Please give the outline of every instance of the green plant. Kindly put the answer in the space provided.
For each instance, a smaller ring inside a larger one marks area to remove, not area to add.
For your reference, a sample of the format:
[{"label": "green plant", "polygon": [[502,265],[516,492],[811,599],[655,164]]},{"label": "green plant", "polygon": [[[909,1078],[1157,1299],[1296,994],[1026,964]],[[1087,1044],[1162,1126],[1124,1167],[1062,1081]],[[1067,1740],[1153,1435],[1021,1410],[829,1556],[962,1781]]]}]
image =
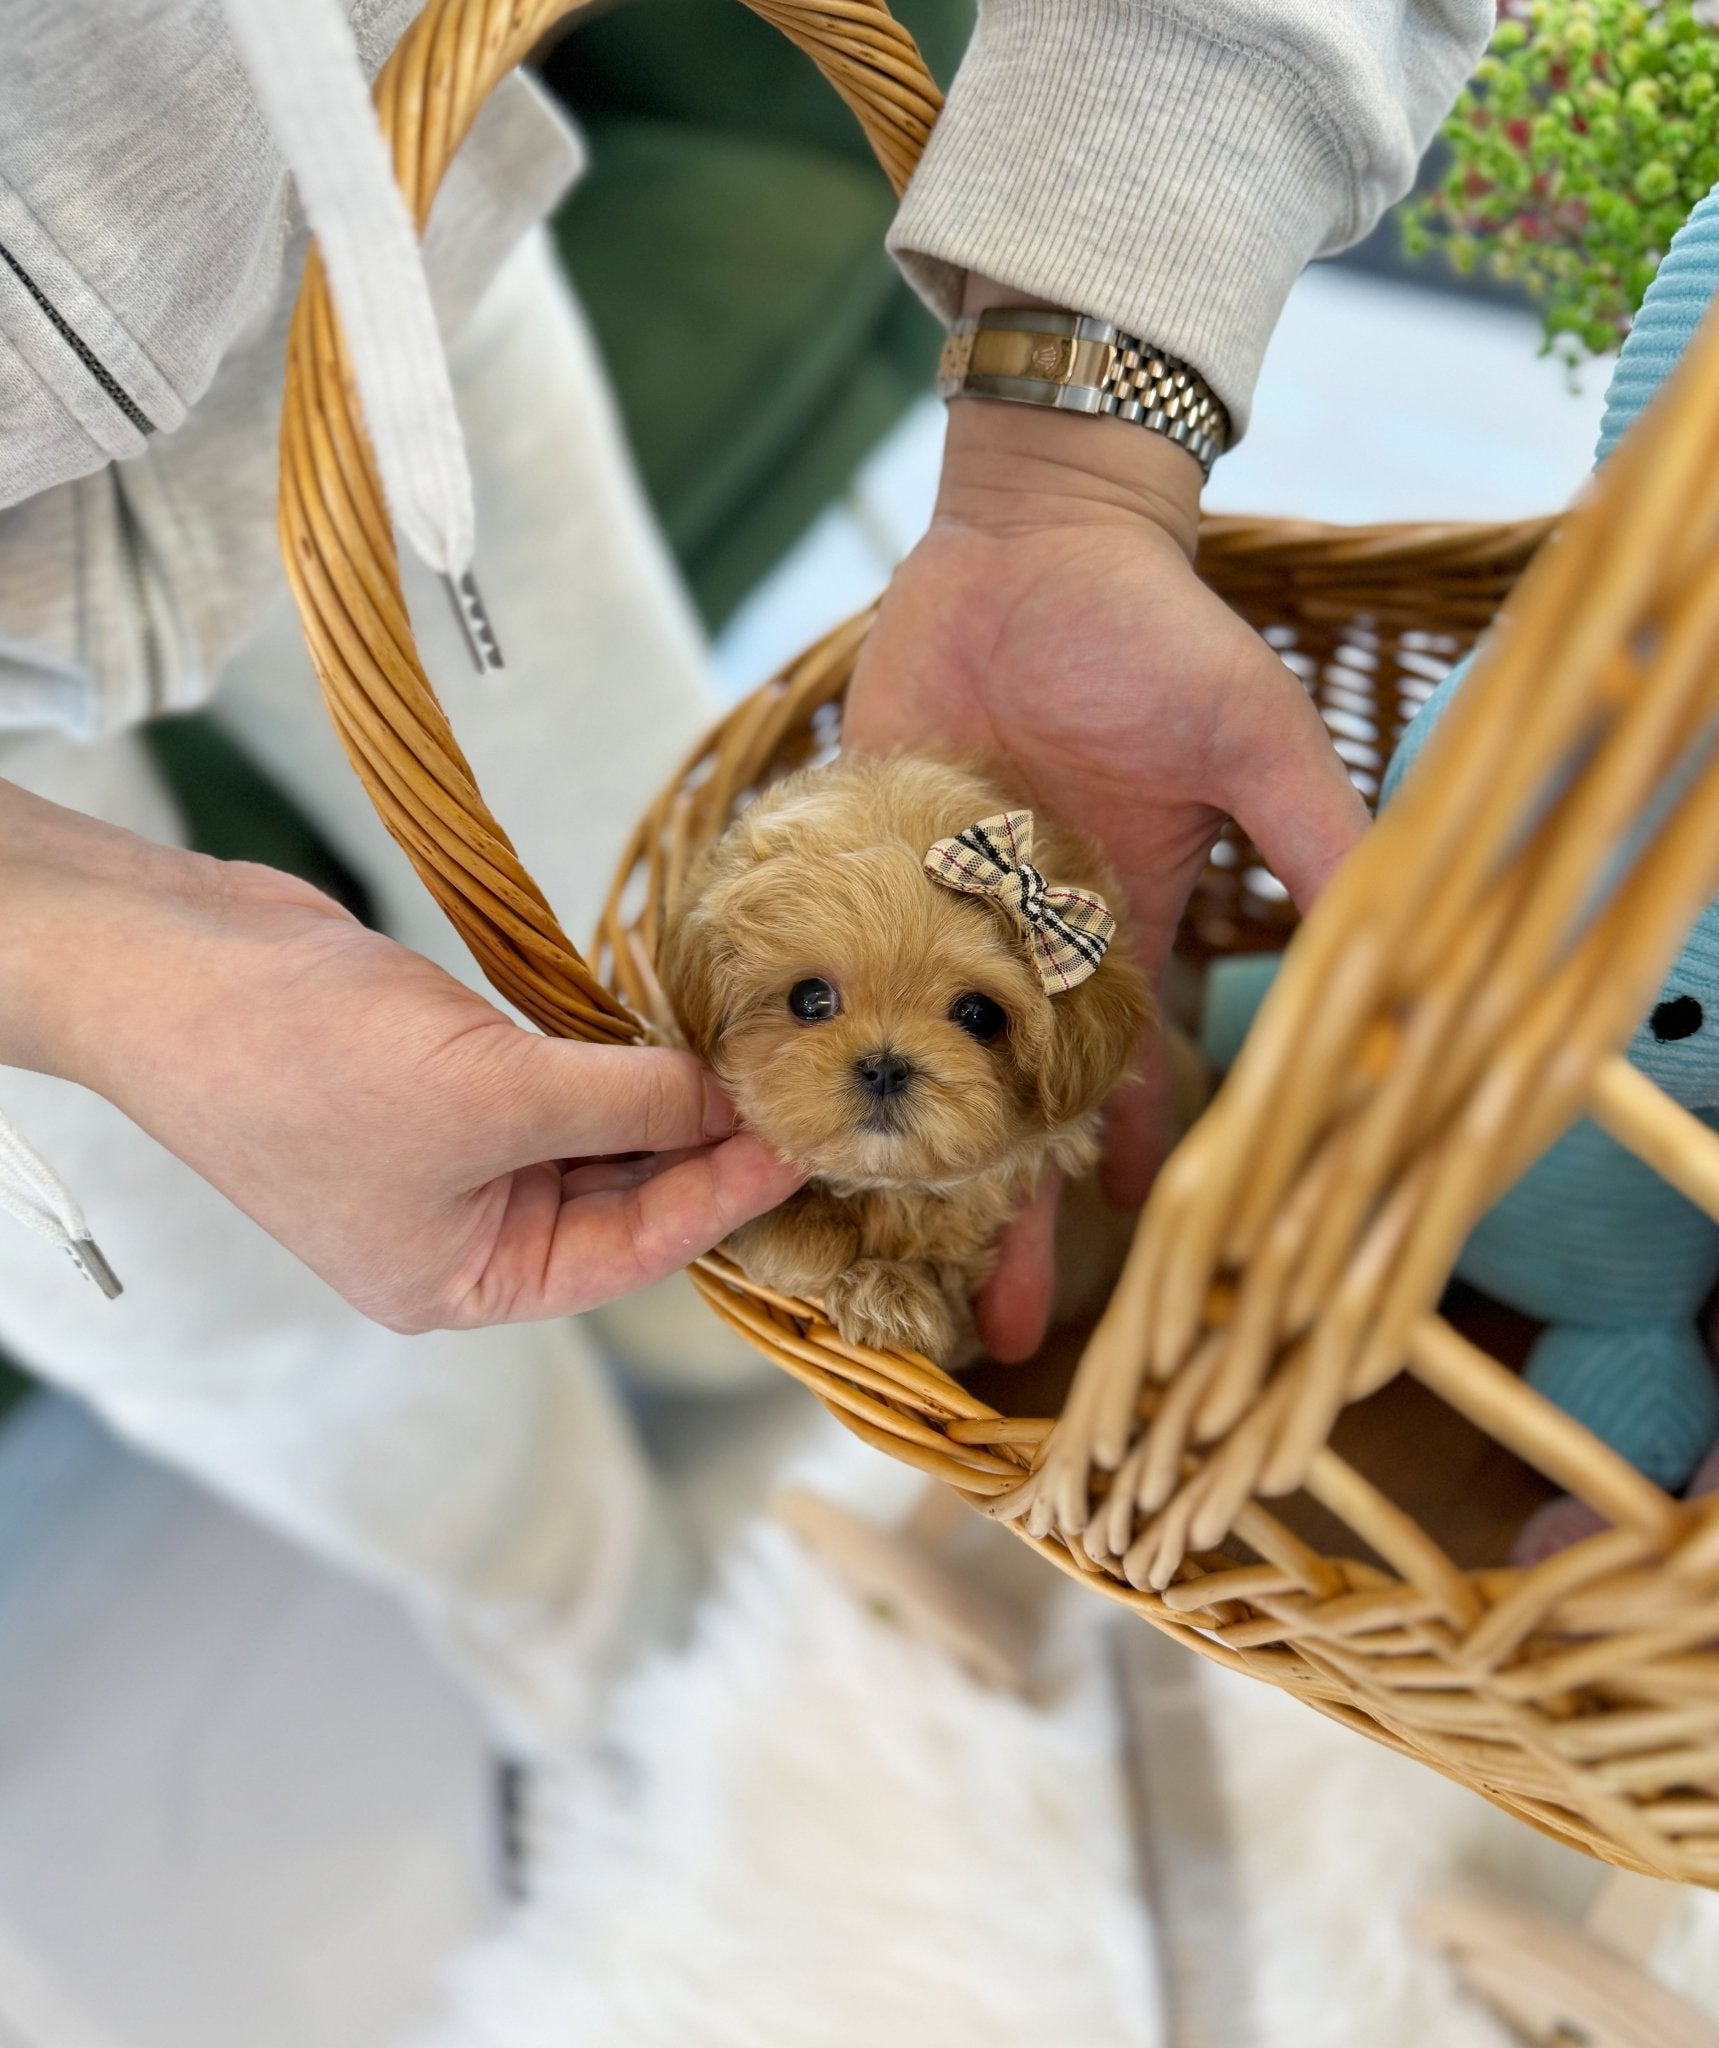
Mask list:
[{"label": "green plant", "polygon": [[1719,180],[1719,38],[1687,0],[1504,0],[1492,44],[1444,128],[1454,159],[1440,186],[1403,211],[1404,244],[1410,255],[1441,248],[1461,273],[1482,265],[1496,276],[1518,280],[1544,302],[1545,348],[1573,362],[1618,346],[1671,238],[1694,204]]}]

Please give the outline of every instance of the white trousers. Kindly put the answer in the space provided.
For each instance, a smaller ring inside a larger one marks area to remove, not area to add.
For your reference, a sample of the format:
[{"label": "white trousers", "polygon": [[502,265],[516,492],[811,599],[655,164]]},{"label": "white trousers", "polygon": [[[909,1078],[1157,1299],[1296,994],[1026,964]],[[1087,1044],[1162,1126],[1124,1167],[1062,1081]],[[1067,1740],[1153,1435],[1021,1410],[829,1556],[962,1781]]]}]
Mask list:
[{"label": "white trousers", "polygon": [[[41,1377],[79,1393],[119,1431],[322,1553],[403,1595],[472,1676],[516,1740],[556,1740],[581,1725],[593,1689],[648,1627],[664,1574],[652,1557],[659,1516],[629,1424],[605,1381],[592,1334],[577,1321],[403,1338],[366,1321],[223,1198],[106,1103],[82,1090],[38,1075],[0,1073],[6,1110],[75,1188],[127,1292],[107,1303],[54,1248],[0,1221],[0,1346]],[[588,334],[539,231],[510,259],[450,352],[475,475],[479,572],[508,667],[499,679],[474,675],[440,584],[408,564],[406,586],[422,652],[489,801],[576,939],[588,936],[625,832],[709,716],[699,632],[642,499]],[[373,814],[329,727],[291,606],[286,598],[222,680],[215,715],[296,799],[372,891],[385,929],[478,987],[477,970]],[[0,774],[58,802],[168,841],[184,830],[136,734],[92,746],[42,736],[0,743]]]}]

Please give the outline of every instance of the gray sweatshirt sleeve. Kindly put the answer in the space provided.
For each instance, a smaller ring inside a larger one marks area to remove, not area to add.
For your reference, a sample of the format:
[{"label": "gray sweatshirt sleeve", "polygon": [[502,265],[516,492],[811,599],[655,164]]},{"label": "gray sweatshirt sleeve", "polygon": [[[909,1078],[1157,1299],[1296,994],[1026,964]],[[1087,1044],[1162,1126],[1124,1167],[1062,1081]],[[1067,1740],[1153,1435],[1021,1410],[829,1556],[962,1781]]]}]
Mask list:
[{"label": "gray sweatshirt sleeve", "polygon": [[1494,21],[1494,0],[981,0],[978,27],[890,236],[890,247],[917,290],[945,320],[955,316],[968,270],[1119,325],[1194,364],[1226,403],[1237,435],[1244,429],[1261,358],[1291,285],[1309,260],[1359,239],[1410,185],[1421,153],[1484,49]]}]

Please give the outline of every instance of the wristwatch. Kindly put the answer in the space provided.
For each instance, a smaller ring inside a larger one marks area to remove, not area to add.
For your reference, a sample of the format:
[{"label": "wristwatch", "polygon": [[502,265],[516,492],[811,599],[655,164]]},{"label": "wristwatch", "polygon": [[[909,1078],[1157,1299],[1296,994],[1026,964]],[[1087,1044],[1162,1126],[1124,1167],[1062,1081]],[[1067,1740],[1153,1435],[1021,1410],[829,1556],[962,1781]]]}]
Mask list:
[{"label": "wristwatch", "polygon": [[949,331],[939,368],[937,390],[940,397],[972,396],[1127,419],[1165,436],[1195,456],[1205,476],[1229,442],[1229,419],[1223,404],[1193,367],[1103,320],[1070,312],[1025,308],[994,308],[958,320]]}]

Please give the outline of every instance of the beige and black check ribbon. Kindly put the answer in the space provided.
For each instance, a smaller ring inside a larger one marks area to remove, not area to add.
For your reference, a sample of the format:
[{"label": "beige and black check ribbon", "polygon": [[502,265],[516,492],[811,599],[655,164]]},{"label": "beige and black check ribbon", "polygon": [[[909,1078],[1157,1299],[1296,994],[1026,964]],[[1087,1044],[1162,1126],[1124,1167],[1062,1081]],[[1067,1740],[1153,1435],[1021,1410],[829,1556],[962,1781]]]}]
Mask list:
[{"label": "beige and black check ribbon", "polygon": [[1033,845],[1033,817],[1030,811],[1010,811],[984,820],[954,837],[937,841],[924,857],[924,869],[938,882],[959,892],[988,897],[1003,905],[1023,927],[1045,990],[1052,995],[1071,989],[1097,971],[1116,928],[1115,919],[1101,898],[1078,890],[1051,887],[1030,861]]}]

